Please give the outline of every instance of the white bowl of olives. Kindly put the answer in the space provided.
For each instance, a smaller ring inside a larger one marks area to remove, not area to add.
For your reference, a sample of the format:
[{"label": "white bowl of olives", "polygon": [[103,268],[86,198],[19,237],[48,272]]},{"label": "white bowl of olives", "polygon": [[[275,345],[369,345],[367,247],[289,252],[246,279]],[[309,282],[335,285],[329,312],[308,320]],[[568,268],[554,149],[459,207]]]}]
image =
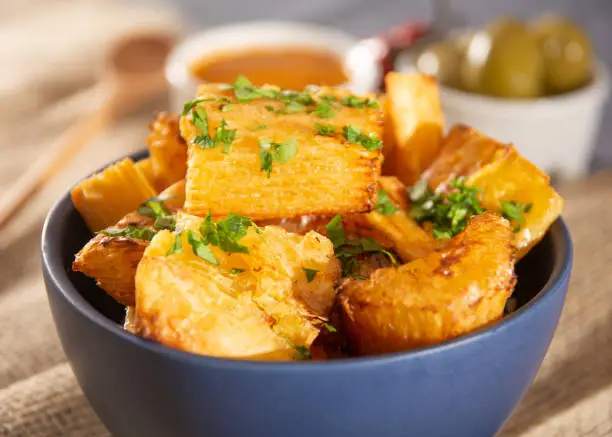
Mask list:
[{"label": "white bowl of olives", "polygon": [[441,85],[441,95],[448,125],[463,123],[474,127],[493,137],[514,144],[524,156],[546,171],[560,178],[570,178],[585,174],[588,170],[609,90],[608,68],[594,57],[588,36],[575,24],[562,17],[546,16],[527,24],[512,18],[497,19],[482,29],[471,29],[453,33],[448,39],[431,44],[416,54],[399,55],[395,69],[402,71],[417,70],[437,77]]}]

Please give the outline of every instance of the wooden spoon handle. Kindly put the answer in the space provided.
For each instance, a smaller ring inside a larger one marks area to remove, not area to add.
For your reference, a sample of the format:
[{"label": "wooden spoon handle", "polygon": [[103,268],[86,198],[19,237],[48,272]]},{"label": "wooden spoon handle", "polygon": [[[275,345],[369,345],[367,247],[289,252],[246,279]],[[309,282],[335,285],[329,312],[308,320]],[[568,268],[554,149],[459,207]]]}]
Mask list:
[{"label": "wooden spoon handle", "polygon": [[113,103],[111,98],[101,100],[102,104],[91,113],[85,116],[68,129],[54,144],[45,148],[45,152],[34,162],[0,198],[0,228],[4,227],[35,194],[41,188],[70,163],[73,158],[84,148],[93,137],[104,129],[113,119]]}]

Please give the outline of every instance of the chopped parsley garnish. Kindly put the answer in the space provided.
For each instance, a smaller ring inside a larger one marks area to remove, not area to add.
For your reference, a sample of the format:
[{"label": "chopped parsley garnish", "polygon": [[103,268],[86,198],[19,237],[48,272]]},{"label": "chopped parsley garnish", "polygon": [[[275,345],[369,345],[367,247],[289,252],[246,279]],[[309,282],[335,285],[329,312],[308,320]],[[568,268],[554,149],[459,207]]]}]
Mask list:
[{"label": "chopped parsley garnish", "polygon": [[346,234],[343,225],[342,215],[337,215],[331,219],[326,226],[326,230],[329,238],[334,246],[335,247],[339,247],[347,243],[347,239]]},{"label": "chopped parsley garnish", "polygon": [[129,225],[127,227],[120,229],[105,229],[96,233],[113,237],[126,237],[149,241],[155,236],[156,232],[149,228],[141,228]]},{"label": "chopped parsley garnish", "polygon": [[311,95],[307,92],[302,92],[290,90],[284,90],[277,96],[278,100],[282,101],[288,104],[295,103],[299,104],[303,106],[307,106],[315,103],[315,101]]},{"label": "chopped parsley garnish", "polygon": [[218,247],[222,250],[229,253],[249,253],[248,248],[237,242],[246,235],[249,227],[255,225],[251,219],[230,212],[226,219],[216,222],[212,221],[212,216],[209,212],[200,227],[200,232],[205,243]]},{"label": "chopped parsley garnish", "polygon": [[167,255],[178,254],[179,254],[183,253],[182,240],[182,230],[175,235],[175,239],[173,244],[172,246],[167,253]]},{"label": "chopped parsley garnish", "polygon": [[253,131],[261,130],[267,128],[267,125],[265,124],[261,124],[259,125],[253,126],[249,129]]},{"label": "chopped parsley garnish", "polygon": [[285,111],[288,113],[292,113],[303,112],[306,110],[306,106],[303,104],[296,101],[292,101],[288,103],[287,103],[285,107]]},{"label": "chopped parsley garnish", "polygon": [[223,144],[222,153],[229,153],[231,145],[235,139],[236,135],[236,129],[227,129],[227,123],[223,118],[216,130],[216,136],[214,140],[215,144]]},{"label": "chopped parsley garnish", "polygon": [[337,132],[334,127],[330,124],[322,125],[324,124],[315,123],[315,126],[317,130],[318,134],[328,136],[336,134]]},{"label": "chopped parsley garnish", "polygon": [[499,211],[502,216],[515,224],[513,231],[514,233],[518,233],[521,229],[521,226],[525,223],[525,219],[524,215],[530,212],[533,206],[531,203],[527,204],[523,204],[517,201],[501,201],[501,210]]},{"label": "chopped parsley garnish", "polygon": [[215,131],[215,138],[211,137],[208,132],[208,120],[206,112],[202,108],[197,108],[193,113],[193,124],[199,129],[200,134],[194,137],[193,143],[198,145],[204,149],[214,148],[223,145],[222,153],[229,153],[230,147],[236,137],[236,129],[227,129],[227,123],[225,119],[222,119]]},{"label": "chopped parsley garnish", "polygon": [[370,238],[362,238],[358,240],[348,240],[343,225],[342,216],[337,215],[325,226],[328,236],[334,247],[335,256],[341,261],[343,276],[351,276],[359,268],[358,255],[365,253],[380,253],[385,255],[395,267],[397,265],[397,261],[391,253],[380,246],[377,242]]},{"label": "chopped parsley garnish", "polygon": [[156,217],[154,225],[154,229],[160,230],[164,229],[174,231],[176,226],[176,217],[173,215],[164,215]]},{"label": "chopped parsley garnish", "polygon": [[413,203],[411,210],[411,216],[419,222],[431,222],[433,226],[433,236],[438,239],[448,239],[458,234],[465,229],[470,218],[476,215],[482,214],[484,210],[481,206],[478,196],[480,189],[473,187],[465,187],[464,178],[457,178],[450,182],[451,192],[444,194],[436,193],[431,190],[425,180],[419,181],[410,190],[410,197]]},{"label": "chopped parsley garnish", "polygon": [[305,346],[295,345],[291,343],[290,342],[291,347],[296,350],[296,354],[292,357],[295,359],[298,360],[311,360],[312,356],[309,349]]},{"label": "chopped parsley garnish", "polygon": [[337,329],[332,325],[328,323],[324,323],[324,327],[326,328],[328,332],[333,333],[337,332]]},{"label": "chopped parsley garnish", "polygon": [[230,270],[230,274],[232,275],[236,275],[244,272],[246,270],[238,268],[237,268],[233,268]]},{"label": "chopped parsley garnish", "polygon": [[187,240],[192,248],[194,254],[200,258],[214,265],[219,265],[219,262],[214,255],[204,238],[192,230],[187,230]]},{"label": "chopped parsley garnish", "polygon": [[183,111],[182,115],[185,116],[197,105],[204,102],[212,101],[216,100],[213,98],[198,98],[190,101],[188,101],[184,104]]},{"label": "chopped parsley garnish", "polygon": [[244,75],[239,75],[232,87],[236,98],[239,103],[243,103],[262,98],[270,99],[274,99],[278,97],[279,93],[277,90],[260,88],[254,86]]},{"label": "chopped parsley garnish", "polygon": [[376,108],[380,107],[377,100],[372,98],[367,98],[363,100],[356,96],[350,95],[351,96],[346,96],[341,99],[341,103],[345,106],[353,108],[357,108],[360,109],[365,107]]},{"label": "chopped parsley garnish", "polygon": [[274,106],[270,105],[265,105],[264,108],[270,112],[274,112],[275,109]]},{"label": "chopped parsley garnish", "polygon": [[335,111],[330,103],[326,102],[321,102],[317,104],[317,105],[313,111],[313,112],[317,117],[325,119],[334,117],[336,115],[336,111]]},{"label": "chopped parsley garnish", "polygon": [[318,270],[303,268],[304,271],[306,276],[307,280],[309,283],[313,281],[315,277],[318,272]]},{"label": "chopped parsley garnish", "polygon": [[386,192],[382,189],[379,189],[377,197],[377,203],[375,207],[375,210],[384,215],[391,215],[395,213],[398,209],[395,205],[391,200]]},{"label": "chopped parsley garnish", "polygon": [[345,139],[349,142],[355,144],[360,145],[368,150],[377,150],[383,147],[382,141],[375,133],[367,134],[363,133],[360,128],[352,125],[348,125],[343,127],[343,131]]},{"label": "chopped parsley garnish", "polygon": [[230,111],[233,107],[235,105],[231,104],[226,104],[221,106],[221,111],[224,112]]},{"label": "chopped parsley garnish", "polygon": [[170,212],[166,208],[163,202],[169,197],[161,195],[163,196],[158,196],[148,199],[140,205],[137,211],[140,214],[149,217],[156,218],[164,216],[169,216]]},{"label": "chopped parsley garnish", "polygon": [[288,141],[281,143],[274,143],[267,139],[262,138],[259,140],[260,144],[260,170],[267,173],[267,176],[270,177],[274,161],[279,164],[284,164],[294,157],[297,153],[298,149],[297,142],[293,138]]}]

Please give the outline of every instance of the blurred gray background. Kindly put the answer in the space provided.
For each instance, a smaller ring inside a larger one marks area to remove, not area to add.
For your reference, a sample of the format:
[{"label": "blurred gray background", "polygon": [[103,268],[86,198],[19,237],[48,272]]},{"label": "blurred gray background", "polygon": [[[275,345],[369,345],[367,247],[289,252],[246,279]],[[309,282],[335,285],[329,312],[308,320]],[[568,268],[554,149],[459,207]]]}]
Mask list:
[{"label": "blurred gray background", "polygon": [[[179,10],[185,22],[186,31],[231,22],[260,19],[284,19],[305,21],[334,26],[364,37],[379,33],[410,18],[428,20],[432,15],[432,2],[424,0],[235,0],[136,0],[143,4],[154,4]],[[455,22],[459,25],[474,25],[483,24],[501,14],[510,14],[525,18],[530,18],[545,12],[556,12],[571,17],[589,32],[593,40],[596,52],[607,65],[612,65],[612,0],[448,0]],[[612,165],[612,113],[608,104],[593,162],[594,169]]]}]

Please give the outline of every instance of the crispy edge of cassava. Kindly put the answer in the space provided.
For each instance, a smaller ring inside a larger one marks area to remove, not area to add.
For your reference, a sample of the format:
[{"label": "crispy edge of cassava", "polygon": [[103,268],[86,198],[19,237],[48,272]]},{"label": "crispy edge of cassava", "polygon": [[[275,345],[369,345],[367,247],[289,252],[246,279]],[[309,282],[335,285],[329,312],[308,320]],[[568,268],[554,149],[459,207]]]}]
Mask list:
[{"label": "crispy edge of cassava", "polygon": [[72,189],[71,194],[72,202],[81,215],[91,231],[98,231],[114,224],[128,213],[136,209],[141,203],[155,195],[156,191],[147,178],[131,159],[125,158],[82,181]]},{"label": "crispy edge of cassava", "polygon": [[176,182],[185,178],[187,165],[187,147],[185,142],[179,132],[179,115],[166,112],[161,112],[156,115],[155,120],[149,125],[150,133],[147,137],[146,141],[150,156],[151,168],[156,188],[161,191]]},{"label": "crispy edge of cassava", "polygon": [[391,249],[398,253],[403,261],[407,262],[427,255],[437,248],[438,244],[429,232],[425,231],[410,215],[406,187],[400,180],[391,176],[380,177],[379,185],[387,194],[391,202],[396,206],[397,210],[393,214],[385,215],[375,209],[367,214],[355,215],[349,217],[350,227],[354,233],[373,238],[384,247]]},{"label": "crispy edge of cassava", "polygon": [[427,180],[431,188],[437,191],[445,191],[452,180],[462,176],[468,176],[494,161],[501,159],[512,152],[511,146],[500,142],[483,134],[474,128],[463,125],[455,125],[450,130],[448,134],[443,140],[440,152],[436,158],[422,175],[422,179]]},{"label": "crispy edge of cassava", "polygon": [[385,168],[388,173],[396,176],[407,185],[412,185],[417,181],[424,170],[428,168],[440,151],[444,129],[444,117],[442,109],[439,90],[435,79],[425,74],[411,74],[391,72],[385,76],[385,83],[387,92],[385,128],[393,132],[384,134],[383,138],[392,138],[391,145],[388,145]]},{"label": "crispy edge of cassava", "polygon": [[510,223],[495,213],[488,212],[472,218],[464,231],[453,238],[446,247],[397,268],[378,269],[366,280],[347,280],[342,284],[339,296],[344,324],[354,351],[359,354],[374,354],[394,352],[435,344],[470,332],[497,320],[502,316],[505,303],[512,293],[516,280],[514,272],[515,254]]},{"label": "crispy edge of cassava", "polygon": [[[135,299],[135,284],[134,280],[137,266],[149,242],[144,240],[124,236],[118,237],[99,234],[91,239],[75,256],[72,266],[73,271],[78,271],[96,280],[96,284],[119,303],[128,306],[134,305]],[[109,229],[122,229],[129,226],[153,228],[154,220],[137,212],[137,210],[129,213]],[[162,192],[170,197],[163,202],[171,212],[177,211],[184,201],[184,181],[180,181]]]}]

